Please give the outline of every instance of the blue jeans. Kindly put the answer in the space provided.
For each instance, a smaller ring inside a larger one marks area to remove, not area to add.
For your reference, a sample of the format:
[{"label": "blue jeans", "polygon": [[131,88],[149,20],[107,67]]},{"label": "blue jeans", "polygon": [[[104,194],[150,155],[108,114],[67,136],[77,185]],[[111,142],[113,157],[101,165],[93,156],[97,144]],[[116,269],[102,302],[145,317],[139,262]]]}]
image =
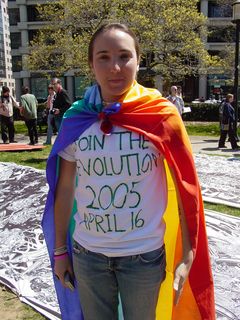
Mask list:
[{"label": "blue jeans", "polygon": [[61,126],[62,118],[63,117],[61,117],[57,115],[55,116],[54,117],[55,124],[58,134]]},{"label": "blue jeans", "polygon": [[54,119],[54,115],[49,113],[48,115],[47,122],[47,135],[46,144],[51,144],[51,140],[53,135],[53,131],[52,120]]},{"label": "blue jeans", "polygon": [[85,320],[118,320],[118,295],[120,295],[123,311],[124,320],[154,320],[159,291],[161,284],[165,277],[166,260],[164,247],[147,253],[132,256],[118,257],[107,257],[101,254],[91,252],[74,242],[73,249],[73,264],[75,276],[77,281],[81,304]]}]

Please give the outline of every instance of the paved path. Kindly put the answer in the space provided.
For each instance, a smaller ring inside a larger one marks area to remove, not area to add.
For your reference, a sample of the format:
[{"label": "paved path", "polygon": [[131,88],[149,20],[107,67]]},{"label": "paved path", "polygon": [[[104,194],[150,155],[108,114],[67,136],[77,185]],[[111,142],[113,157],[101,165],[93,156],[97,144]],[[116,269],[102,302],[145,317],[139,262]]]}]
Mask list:
[{"label": "paved path", "polygon": [[233,151],[229,142],[226,142],[227,149],[218,149],[218,137],[198,136],[190,136],[190,138],[192,145],[193,152],[196,153],[206,154],[213,155],[218,155],[228,157],[240,157],[240,151]]}]

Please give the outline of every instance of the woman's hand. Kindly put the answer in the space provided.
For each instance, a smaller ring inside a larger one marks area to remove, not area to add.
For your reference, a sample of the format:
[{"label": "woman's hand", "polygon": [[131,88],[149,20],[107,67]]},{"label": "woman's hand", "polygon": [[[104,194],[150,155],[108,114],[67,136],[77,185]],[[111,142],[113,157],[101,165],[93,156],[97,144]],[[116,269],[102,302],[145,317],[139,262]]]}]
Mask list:
[{"label": "woman's hand", "polygon": [[72,268],[70,260],[67,254],[64,258],[57,260],[55,260],[54,269],[54,273],[57,278],[58,278],[62,285],[63,286],[67,288],[68,286],[65,284],[64,277],[67,271],[69,273],[72,279],[74,279],[73,269]]},{"label": "woman's hand", "polygon": [[193,256],[192,252],[188,255],[190,256],[186,259],[183,259],[178,265],[175,270],[175,274],[173,286],[175,291],[174,303],[176,306],[182,293],[183,288],[185,281],[186,281],[190,271],[193,261]]}]

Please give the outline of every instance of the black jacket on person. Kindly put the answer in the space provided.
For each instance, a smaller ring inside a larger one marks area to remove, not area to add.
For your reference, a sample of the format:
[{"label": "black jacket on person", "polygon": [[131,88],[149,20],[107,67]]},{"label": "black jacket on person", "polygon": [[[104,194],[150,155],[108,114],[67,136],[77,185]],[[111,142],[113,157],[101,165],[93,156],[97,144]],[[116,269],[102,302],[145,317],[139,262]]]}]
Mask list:
[{"label": "black jacket on person", "polygon": [[60,110],[60,113],[55,117],[60,117],[62,118],[65,112],[71,105],[72,104],[69,96],[66,90],[62,88],[61,90],[57,92],[55,98],[53,102],[53,109],[56,108]]},{"label": "black jacket on person", "polygon": [[234,123],[235,119],[235,111],[233,107],[230,103],[226,101],[223,106],[222,121],[223,124],[230,124]]}]

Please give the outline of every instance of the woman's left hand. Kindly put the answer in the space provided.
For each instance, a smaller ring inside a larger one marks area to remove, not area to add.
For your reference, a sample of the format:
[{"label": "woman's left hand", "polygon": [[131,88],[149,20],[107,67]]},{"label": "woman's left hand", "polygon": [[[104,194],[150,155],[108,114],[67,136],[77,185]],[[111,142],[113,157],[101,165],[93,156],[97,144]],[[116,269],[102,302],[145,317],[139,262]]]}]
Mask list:
[{"label": "woman's left hand", "polygon": [[175,291],[174,304],[176,306],[182,293],[183,287],[186,280],[189,274],[193,261],[193,257],[191,254],[189,258],[188,256],[188,259],[184,259],[180,262],[176,268],[175,273],[174,281],[173,286]]}]

